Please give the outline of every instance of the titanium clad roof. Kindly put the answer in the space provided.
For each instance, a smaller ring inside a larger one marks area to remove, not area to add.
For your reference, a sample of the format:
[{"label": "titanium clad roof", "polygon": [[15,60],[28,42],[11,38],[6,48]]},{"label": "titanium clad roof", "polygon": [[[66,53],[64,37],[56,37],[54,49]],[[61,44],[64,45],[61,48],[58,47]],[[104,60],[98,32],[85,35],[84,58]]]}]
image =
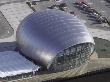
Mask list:
[{"label": "titanium clad roof", "polygon": [[4,52],[0,52],[0,77],[3,78],[8,76],[12,76],[24,73],[29,73],[30,72],[37,71],[39,68],[40,67],[36,65],[31,62],[22,56],[18,53],[13,51],[6,51]]},{"label": "titanium clad roof", "polygon": [[27,56],[33,59],[43,63],[44,66],[48,65],[48,64],[57,54],[58,53],[63,50],[71,46],[72,46],[83,43],[93,43],[94,45],[94,41],[92,37],[89,33],[86,26],[80,21],[77,17],[65,12],[58,10],[45,10],[43,11],[35,12],[28,16],[23,20],[19,26],[18,30],[17,31],[17,42],[20,50]]}]

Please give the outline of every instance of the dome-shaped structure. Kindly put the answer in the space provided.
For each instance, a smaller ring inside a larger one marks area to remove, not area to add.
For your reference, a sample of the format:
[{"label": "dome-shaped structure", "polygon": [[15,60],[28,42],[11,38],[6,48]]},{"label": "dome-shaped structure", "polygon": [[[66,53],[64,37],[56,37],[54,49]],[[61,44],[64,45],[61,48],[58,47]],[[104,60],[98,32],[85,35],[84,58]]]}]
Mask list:
[{"label": "dome-shaped structure", "polygon": [[58,10],[45,10],[43,11],[35,12],[25,18],[21,23],[17,31],[17,42],[19,50],[26,56],[32,59],[37,62],[38,62],[42,65],[47,67],[47,69],[52,70],[57,70],[59,71],[77,67],[88,61],[90,56],[94,49],[94,41],[92,37],[89,33],[85,25],[76,17],[68,13]]}]

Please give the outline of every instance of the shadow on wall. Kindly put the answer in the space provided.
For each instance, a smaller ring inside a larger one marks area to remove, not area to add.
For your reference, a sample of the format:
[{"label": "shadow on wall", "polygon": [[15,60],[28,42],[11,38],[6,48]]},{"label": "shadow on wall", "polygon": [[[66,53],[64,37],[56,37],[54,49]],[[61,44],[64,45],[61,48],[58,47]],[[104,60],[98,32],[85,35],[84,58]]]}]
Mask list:
[{"label": "shadow on wall", "polygon": [[16,42],[3,42],[1,43],[0,44],[0,52],[7,51],[15,51],[16,49]]},{"label": "shadow on wall", "polygon": [[96,52],[98,53],[98,57],[101,58],[110,58],[110,41],[103,39],[95,37],[94,36],[95,44]]}]

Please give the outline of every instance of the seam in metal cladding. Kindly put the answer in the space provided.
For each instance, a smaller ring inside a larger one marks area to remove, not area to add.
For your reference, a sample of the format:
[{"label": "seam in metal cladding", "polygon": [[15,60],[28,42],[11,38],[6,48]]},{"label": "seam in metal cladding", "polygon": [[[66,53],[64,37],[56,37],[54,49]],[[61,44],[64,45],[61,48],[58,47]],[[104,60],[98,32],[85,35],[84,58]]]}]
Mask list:
[{"label": "seam in metal cladding", "polygon": [[95,44],[93,38],[88,31],[87,28],[77,17],[65,12],[58,10],[44,10],[36,12],[35,12],[25,18],[21,23],[18,28],[16,37],[19,50],[26,56],[32,59],[36,62],[38,62],[43,66],[48,68],[46,69],[57,71],[67,70],[69,69],[78,67],[83,64],[90,60],[89,59],[94,50],[94,46]]}]

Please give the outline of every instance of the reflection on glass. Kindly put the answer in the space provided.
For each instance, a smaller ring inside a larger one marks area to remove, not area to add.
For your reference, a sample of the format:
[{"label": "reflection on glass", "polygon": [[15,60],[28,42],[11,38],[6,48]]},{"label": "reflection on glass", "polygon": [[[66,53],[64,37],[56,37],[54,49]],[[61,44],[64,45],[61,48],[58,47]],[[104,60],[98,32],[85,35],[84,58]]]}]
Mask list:
[{"label": "reflection on glass", "polygon": [[51,69],[58,71],[67,70],[69,69],[78,67],[83,64],[89,61],[90,57],[90,56],[94,50],[94,45],[90,43],[81,43],[83,44],[79,44],[68,48],[57,54],[57,55],[52,65],[51,64]]}]

